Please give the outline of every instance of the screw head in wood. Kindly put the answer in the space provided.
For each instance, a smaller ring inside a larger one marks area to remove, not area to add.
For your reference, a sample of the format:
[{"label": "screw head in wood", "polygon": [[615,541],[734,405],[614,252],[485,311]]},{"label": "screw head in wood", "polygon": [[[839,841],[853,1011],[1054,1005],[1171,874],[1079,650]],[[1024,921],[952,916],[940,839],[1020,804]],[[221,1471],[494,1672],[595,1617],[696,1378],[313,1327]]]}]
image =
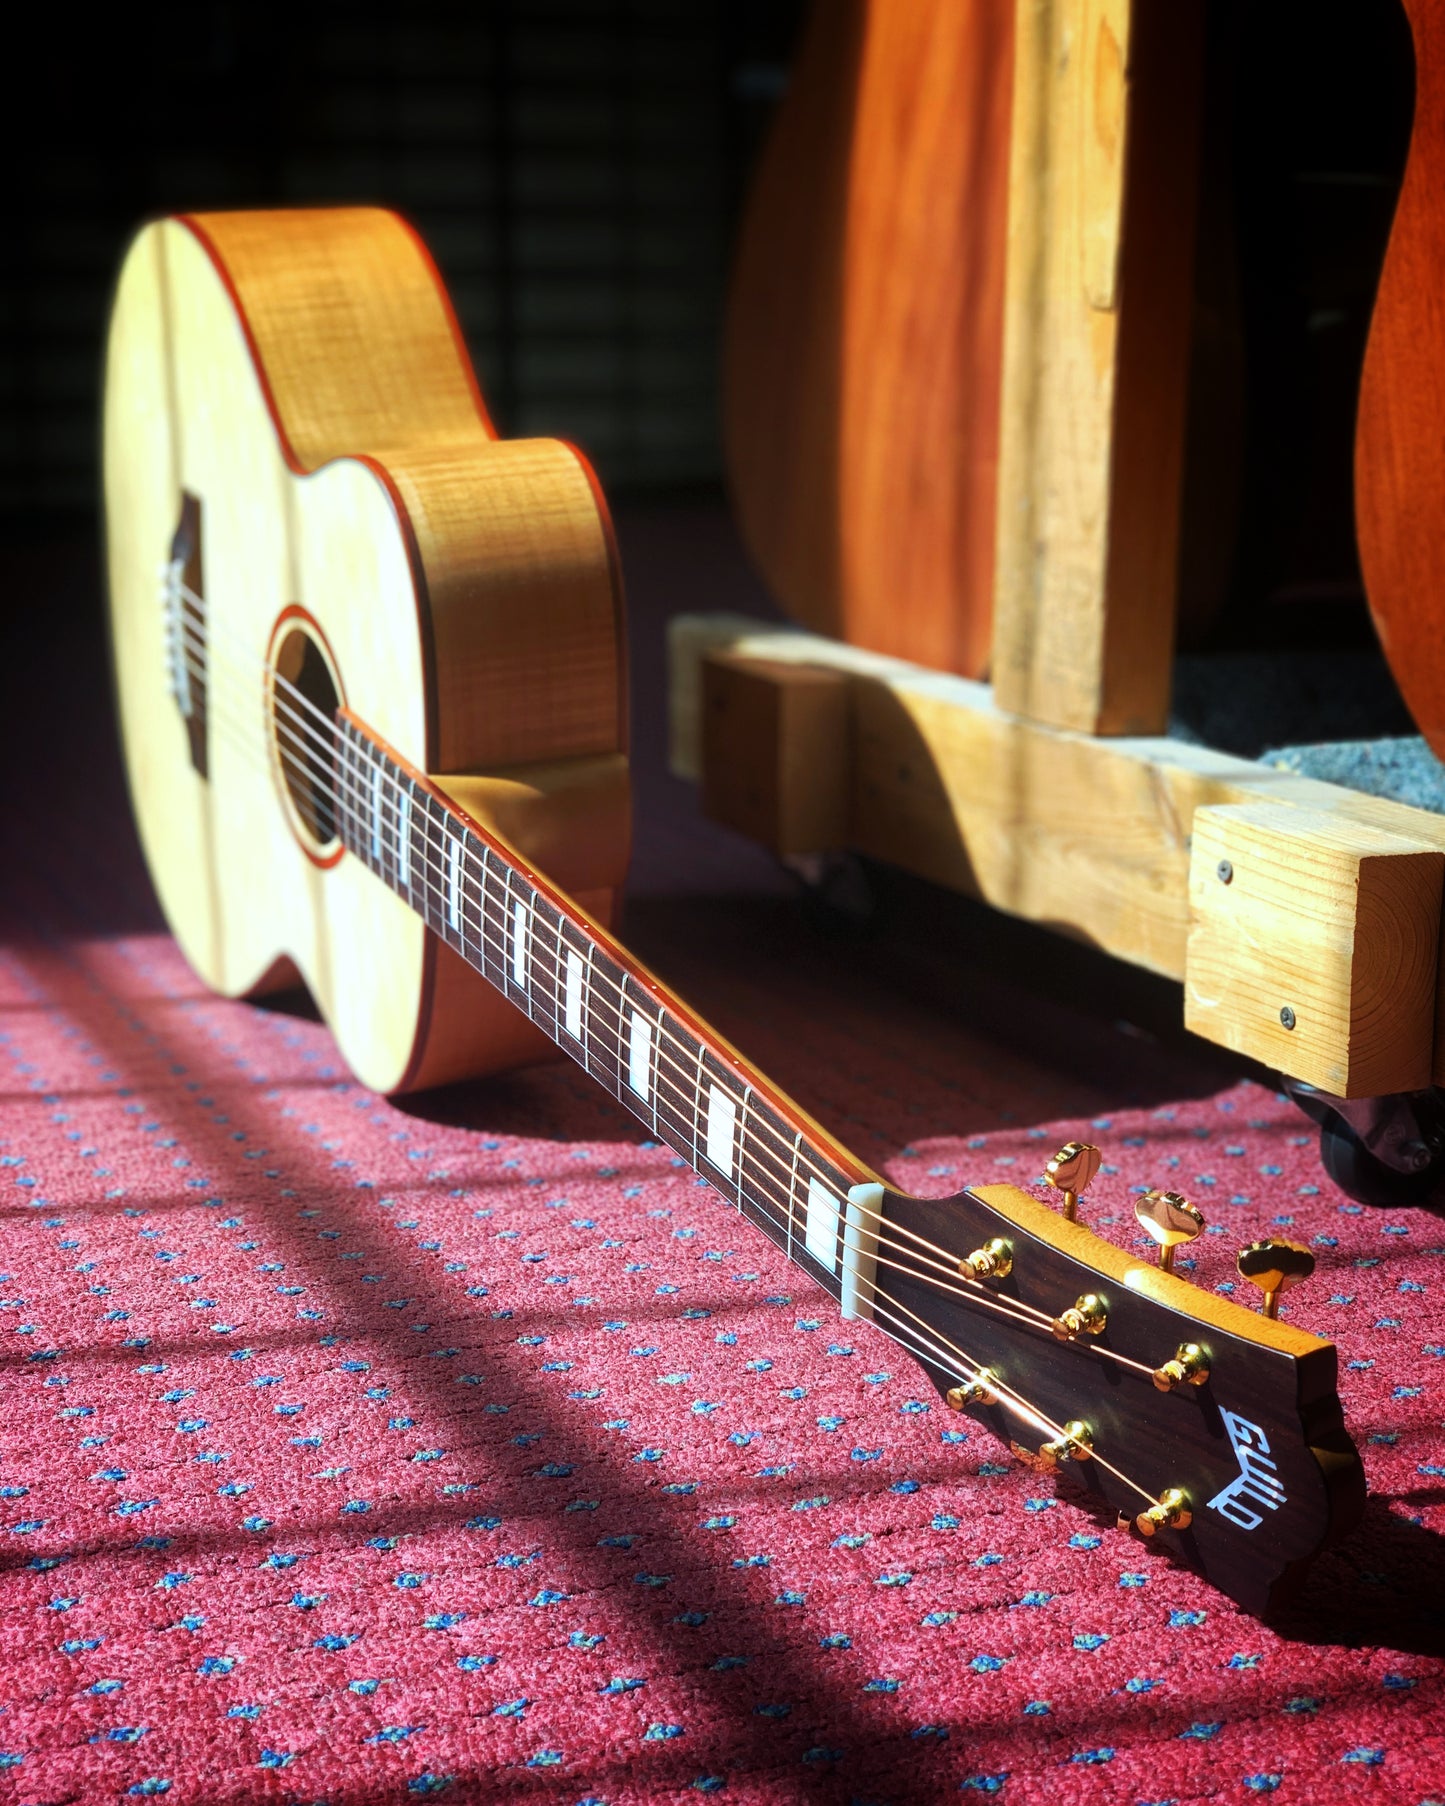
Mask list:
[{"label": "screw head in wood", "polygon": [[1226,885],[1232,882],[1234,874],[1234,868],[1229,860],[1225,859],[1218,862],[1216,869],[1216,874],[1219,881]]},{"label": "screw head in wood", "polygon": [[1288,1005],[1284,1005],[1279,1012],[1279,1019],[1282,1026],[1288,1031],[1294,1030],[1297,1019],[1294,1009]]}]

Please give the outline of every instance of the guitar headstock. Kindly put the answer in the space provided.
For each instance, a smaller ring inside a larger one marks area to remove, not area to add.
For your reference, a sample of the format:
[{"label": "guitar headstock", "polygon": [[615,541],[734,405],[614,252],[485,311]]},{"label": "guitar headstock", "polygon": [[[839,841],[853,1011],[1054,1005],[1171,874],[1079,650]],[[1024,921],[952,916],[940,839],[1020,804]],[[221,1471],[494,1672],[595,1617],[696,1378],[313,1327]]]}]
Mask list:
[{"label": "guitar headstock", "polygon": [[[876,1261],[869,1313],[915,1351],[949,1404],[980,1419],[1019,1459],[1070,1482],[1124,1528],[1191,1567],[1250,1612],[1261,1613],[1286,1594],[1321,1548],[1356,1522],[1364,1505],[1364,1482],[1358,1455],[1342,1424],[1334,1345],[1207,1290],[1170,1271],[1174,1251],[1203,1227],[1197,1211],[1174,1193],[1151,1193],[1137,1204],[1138,1222],[1161,1246],[1158,1266],[1127,1253],[1012,1185],[982,1185],[947,1200],[919,1200],[875,1186],[855,1188],[852,1210],[862,1257]],[[1312,1264],[1307,1251],[1289,1244],[1257,1244],[1240,1256],[1240,1273],[1262,1287],[1268,1305]]]}]

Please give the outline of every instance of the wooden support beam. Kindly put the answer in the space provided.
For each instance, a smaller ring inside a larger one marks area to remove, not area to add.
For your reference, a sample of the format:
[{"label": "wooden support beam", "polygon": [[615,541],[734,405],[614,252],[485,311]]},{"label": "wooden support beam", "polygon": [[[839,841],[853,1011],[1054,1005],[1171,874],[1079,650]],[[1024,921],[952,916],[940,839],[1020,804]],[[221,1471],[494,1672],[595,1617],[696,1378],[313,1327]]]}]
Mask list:
[{"label": "wooden support beam", "polygon": [[705,814],[763,844],[780,857],[824,852],[848,845],[851,778],[847,681],[841,673],[821,667],[743,659],[718,651],[705,656],[702,665],[702,806]]},{"label": "wooden support beam", "polygon": [[1186,1027],[1341,1097],[1366,1096],[1425,1087],[1431,1078],[1444,852],[1428,844],[1314,808],[1258,804],[1200,808],[1194,816],[1189,885],[1190,920],[1184,987]]},{"label": "wooden support beam", "polygon": [[1000,707],[1040,721],[1089,733],[1154,734],[1166,727],[1174,637],[1178,530],[1188,371],[1203,33],[1201,0],[1017,0],[994,599],[993,678]]},{"label": "wooden support beam", "polygon": [[[1081,939],[1130,962],[1181,981],[1189,970],[1191,842],[1197,811],[1268,803],[1305,821],[1321,817],[1363,857],[1378,856],[1355,831],[1386,837],[1390,860],[1405,858],[1419,920],[1406,937],[1417,950],[1398,966],[1405,986],[1398,1071],[1419,1072],[1411,1038],[1419,1038],[1418,941],[1439,933],[1440,901],[1425,896],[1419,853],[1445,854],[1445,818],[1168,738],[1097,738],[1000,712],[986,686],[797,631],[721,615],[677,618],[670,627],[672,763],[679,775],[699,777],[704,754],[702,676],[705,653],[727,651],[736,660],[828,667],[846,678],[852,723],[848,846]],[[1304,1077],[1291,1062],[1310,1040],[1283,1036],[1276,1017],[1240,1030],[1227,1010],[1217,1016],[1225,1044]],[[1345,1093],[1385,1076],[1390,1060],[1368,1048],[1345,1060]],[[1445,1083],[1445,1014],[1431,1009],[1435,1081]],[[1371,868],[1354,918],[1372,924],[1372,887],[1386,875]],[[1387,971],[1367,952],[1359,976]],[[1394,979],[1372,977],[1380,996],[1390,996]],[[1352,1024],[1375,1020],[1351,1004]],[[1193,1026],[1213,1036],[1201,1013]]]}]

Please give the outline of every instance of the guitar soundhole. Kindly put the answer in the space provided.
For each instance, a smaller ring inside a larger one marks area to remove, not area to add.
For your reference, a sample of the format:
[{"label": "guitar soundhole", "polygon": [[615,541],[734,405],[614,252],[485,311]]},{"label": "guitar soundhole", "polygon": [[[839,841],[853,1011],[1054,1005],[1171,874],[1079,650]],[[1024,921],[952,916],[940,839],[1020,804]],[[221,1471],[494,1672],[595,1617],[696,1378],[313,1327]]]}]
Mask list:
[{"label": "guitar soundhole", "polygon": [[327,862],[340,851],[337,829],[337,784],[335,718],[341,703],[340,687],[329,652],[311,622],[298,614],[284,622],[273,656],[271,694],[273,746],[293,824],[309,856]]}]

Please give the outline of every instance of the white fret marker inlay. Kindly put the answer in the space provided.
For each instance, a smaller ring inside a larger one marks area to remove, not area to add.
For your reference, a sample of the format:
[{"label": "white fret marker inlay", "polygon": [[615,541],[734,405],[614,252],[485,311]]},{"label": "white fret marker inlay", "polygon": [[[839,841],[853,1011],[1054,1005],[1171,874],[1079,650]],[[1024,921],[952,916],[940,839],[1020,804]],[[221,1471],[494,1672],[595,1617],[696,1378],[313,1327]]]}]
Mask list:
[{"label": "white fret marker inlay", "polygon": [[462,840],[450,836],[448,845],[447,868],[447,920],[450,927],[460,933],[462,918],[461,914],[462,906],[461,875],[463,847]]},{"label": "white fret marker inlay", "polygon": [[579,953],[569,946],[566,956],[565,991],[565,1026],[568,1033],[575,1039],[581,1042],[583,1025],[583,985],[584,963]]},{"label": "white fret marker inlay", "polygon": [[401,790],[399,799],[397,815],[397,881],[400,886],[410,888],[410,827],[412,800],[409,791]]},{"label": "white fret marker inlay", "polygon": [[652,1024],[635,1009],[631,1011],[629,1033],[628,1084],[644,1101],[648,1100],[650,1088],[650,1059]]},{"label": "white fret marker inlay", "polygon": [[714,1084],[710,1086],[706,1138],[706,1150],[709,1161],[724,1174],[732,1174],[736,1119],[736,1102],[719,1086]]},{"label": "white fret marker inlay", "polygon": [[525,988],[527,981],[527,962],[528,912],[526,903],[519,899],[514,902],[513,913],[511,970],[514,982]]},{"label": "white fret marker inlay", "polygon": [[839,1200],[817,1178],[810,1178],[808,1185],[805,1227],[805,1245],[808,1252],[830,1272],[837,1272],[837,1242],[839,1218]]}]

